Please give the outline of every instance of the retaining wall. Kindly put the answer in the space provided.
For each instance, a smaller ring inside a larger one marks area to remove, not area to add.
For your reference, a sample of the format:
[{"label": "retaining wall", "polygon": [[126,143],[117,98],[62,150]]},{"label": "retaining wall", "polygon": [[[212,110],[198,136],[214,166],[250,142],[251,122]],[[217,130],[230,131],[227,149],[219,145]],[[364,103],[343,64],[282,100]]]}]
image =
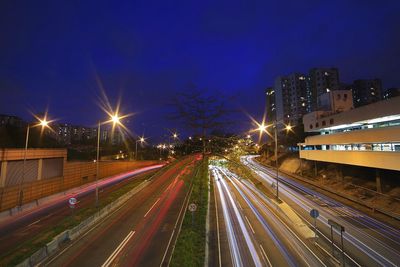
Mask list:
[{"label": "retaining wall", "polygon": [[[96,178],[96,163],[92,162],[83,162],[73,161],[71,162],[65,161],[63,172],[65,176],[30,182],[22,184],[23,198],[23,204],[29,203],[36,200],[71,188],[80,186],[86,183],[94,181]],[[157,161],[104,161],[99,163],[99,179],[111,176],[143,167],[153,165],[157,163]],[[14,208],[18,205],[19,197],[19,185],[4,187],[0,188],[0,211]]]}]

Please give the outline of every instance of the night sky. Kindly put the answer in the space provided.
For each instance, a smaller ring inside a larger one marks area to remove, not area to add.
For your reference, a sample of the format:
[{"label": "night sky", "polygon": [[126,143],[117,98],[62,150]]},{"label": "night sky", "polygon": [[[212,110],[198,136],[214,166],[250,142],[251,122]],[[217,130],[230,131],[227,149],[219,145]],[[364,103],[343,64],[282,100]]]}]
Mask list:
[{"label": "night sky", "polygon": [[[359,78],[382,78],[384,88],[400,87],[400,1],[378,0],[310,1],[189,1],[21,1],[16,0],[0,2],[0,113],[17,115],[30,120],[29,111],[41,112],[48,108],[49,114],[63,122],[92,126],[100,119],[107,119],[95,102],[99,91],[95,78],[96,74],[102,81],[112,103],[116,103],[118,96],[122,96],[122,107],[124,111],[138,113],[127,124],[137,134],[144,132],[155,140],[165,133],[164,128],[181,128],[175,123],[167,120],[168,109],[166,105],[175,94],[194,83],[198,88],[236,97],[234,105],[256,116],[260,116],[264,108],[264,89],[273,84],[275,77],[297,71],[305,73],[312,67],[339,67],[341,82],[350,82]],[[246,116],[238,115],[238,129],[242,130],[248,127]]]}]

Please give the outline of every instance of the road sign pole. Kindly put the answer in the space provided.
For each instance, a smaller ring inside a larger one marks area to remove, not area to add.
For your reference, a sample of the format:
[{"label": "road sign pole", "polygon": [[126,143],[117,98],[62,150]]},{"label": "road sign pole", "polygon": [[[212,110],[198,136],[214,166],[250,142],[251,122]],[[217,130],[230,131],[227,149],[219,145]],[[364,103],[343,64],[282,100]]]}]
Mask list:
[{"label": "road sign pole", "polygon": [[342,265],[345,266],[345,257],[344,250],[343,235],[343,231],[341,231],[341,241],[342,255],[342,261],[343,261]]},{"label": "road sign pole", "polygon": [[335,257],[334,252],[334,247],[333,232],[333,228],[331,224],[330,226],[331,238],[332,252],[332,256]]},{"label": "road sign pole", "polygon": [[316,223],[317,225],[317,220],[315,216],[314,221],[314,225],[315,239],[315,243],[317,243],[317,228]]},{"label": "road sign pole", "polygon": [[190,203],[192,204],[189,204],[188,208],[192,215],[192,228],[194,225],[194,212],[196,211],[197,207],[198,206],[194,203]]},{"label": "road sign pole", "polygon": [[317,219],[319,215],[319,211],[317,209],[313,209],[310,211],[310,215],[314,220],[314,232],[315,236],[314,241],[316,244],[317,240]]}]

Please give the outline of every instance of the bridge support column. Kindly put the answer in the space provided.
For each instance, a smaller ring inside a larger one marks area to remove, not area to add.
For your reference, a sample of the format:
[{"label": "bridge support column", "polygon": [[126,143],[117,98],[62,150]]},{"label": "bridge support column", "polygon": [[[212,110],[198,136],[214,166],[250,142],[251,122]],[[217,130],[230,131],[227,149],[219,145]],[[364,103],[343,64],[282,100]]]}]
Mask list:
[{"label": "bridge support column", "polygon": [[43,160],[41,157],[38,162],[38,175],[37,180],[41,180],[42,178],[42,174]]},{"label": "bridge support column", "polygon": [[7,161],[3,161],[1,162],[1,166],[0,171],[1,169],[0,176],[0,187],[5,187],[6,176],[7,170]]},{"label": "bridge support column", "polygon": [[376,169],[376,188],[377,192],[382,193],[381,177],[381,174],[379,169]]},{"label": "bridge support column", "polygon": [[342,170],[342,166],[340,165],[335,166],[337,167],[336,170],[336,175],[337,179],[342,181],[343,184],[344,182],[344,178]]}]

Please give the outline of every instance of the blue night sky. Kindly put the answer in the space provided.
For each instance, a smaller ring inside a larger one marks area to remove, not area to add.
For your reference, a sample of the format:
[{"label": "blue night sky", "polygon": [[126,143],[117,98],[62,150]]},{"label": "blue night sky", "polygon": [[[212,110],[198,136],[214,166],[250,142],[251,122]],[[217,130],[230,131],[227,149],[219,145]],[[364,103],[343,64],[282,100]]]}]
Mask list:
[{"label": "blue night sky", "polygon": [[[27,119],[31,118],[28,111],[41,112],[48,107],[49,113],[63,122],[91,126],[105,116],[96,104],[96,96],[100,93],[95,78],[96,73],[104,83],[107,94],[113,104],[121,94],[124,112],[138,112],[130,119],[129,126],[136,134],[144,132],[156,139],[165,133],[164,127],[179,128],[177,124],[166,119],[167,103],[176,92],[184,90],[190,84],[228,96],[235,96],[235,105],[256,116],[261,116],[264,108],[264,89],[273,84],[274,77],[297,71],[306,73],[312,67],[339,67],[341,82],[350,82],[359,78],[382,78],[384,87],[400,87],[400,0],[292,1],[64,1],[0,1],[0,113],[17,115]],[[245,116],[238,115],[238,120],[245,122],[238,129],[249,127]]]}]

